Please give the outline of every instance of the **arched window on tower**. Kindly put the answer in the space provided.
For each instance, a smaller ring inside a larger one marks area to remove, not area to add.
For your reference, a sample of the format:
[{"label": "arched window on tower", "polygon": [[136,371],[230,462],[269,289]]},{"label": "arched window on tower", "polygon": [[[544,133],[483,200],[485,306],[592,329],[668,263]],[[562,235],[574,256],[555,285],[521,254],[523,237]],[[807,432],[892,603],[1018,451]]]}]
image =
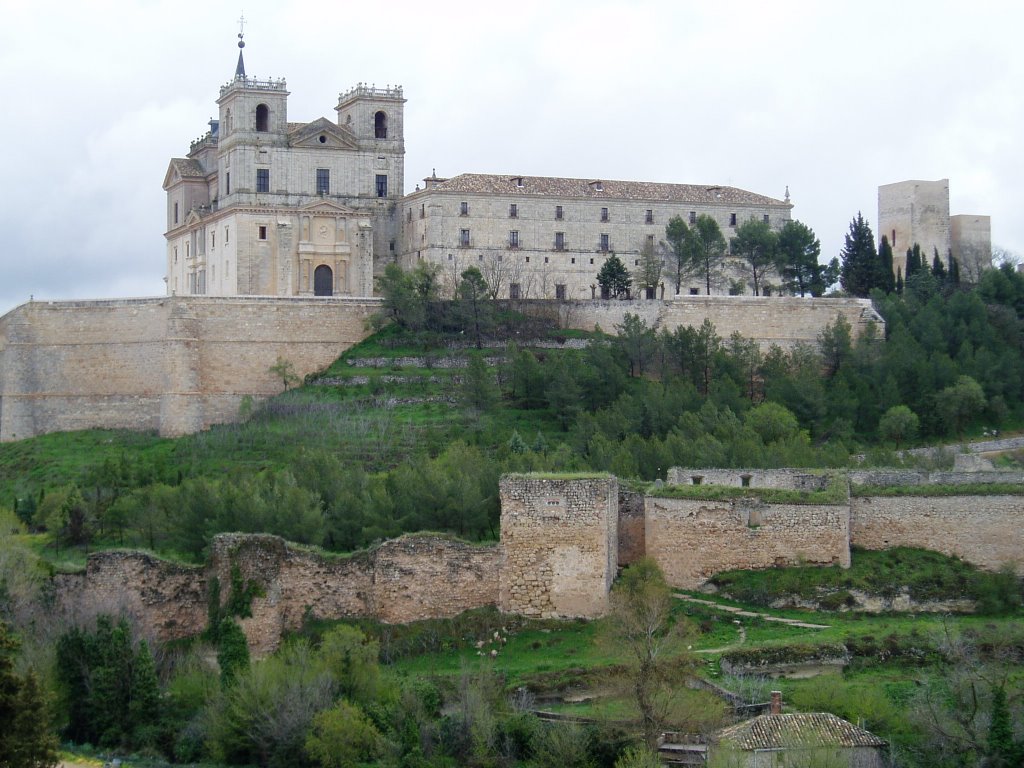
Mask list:
[{"label": "arched window on tower", "polygon": [[269,129],[269,107],[265,104],[259,104],[256,108],[256,132],[267,132]]},{"label": "arched window on tower", "polygon": [[387,139],[387,114],[383,111],[379,111],[375,113],[374,120],[374,124],[375,138],[380,139]]}]

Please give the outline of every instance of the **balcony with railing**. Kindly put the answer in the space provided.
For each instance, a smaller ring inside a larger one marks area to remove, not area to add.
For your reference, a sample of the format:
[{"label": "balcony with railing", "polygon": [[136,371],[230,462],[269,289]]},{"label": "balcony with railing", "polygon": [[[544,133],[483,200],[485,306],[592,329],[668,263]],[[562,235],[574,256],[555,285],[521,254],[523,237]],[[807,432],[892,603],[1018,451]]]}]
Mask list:
[{"label": "balcony with railing", "polygon": [[283,91],[287,90],[286,82],[284,78],[275,79],[271,78],[263,80],[253,77],[241,76],[240,74],[220,88],[221,97],[231,90],[242,89],[260,90]]},{"label": "balcony with railing", "polygon": [[404,100],[402,85],[393,86],[389,85],[383,88],[376,87],[375,84],[370,85],[360,82],[348,91],[339,93],[339,104],[357,98],[378,98]]}]

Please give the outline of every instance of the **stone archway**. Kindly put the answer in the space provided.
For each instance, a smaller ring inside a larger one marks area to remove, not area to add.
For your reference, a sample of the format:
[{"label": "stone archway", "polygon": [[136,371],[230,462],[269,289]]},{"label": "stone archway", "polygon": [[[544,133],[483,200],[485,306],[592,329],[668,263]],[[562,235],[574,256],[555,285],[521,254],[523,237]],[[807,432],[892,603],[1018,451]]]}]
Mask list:
[{"label": "stone archway", "polygon": [[333,273],[330,267],[326,265],[318,265],[314,271],[314,296],[333,296]]}]

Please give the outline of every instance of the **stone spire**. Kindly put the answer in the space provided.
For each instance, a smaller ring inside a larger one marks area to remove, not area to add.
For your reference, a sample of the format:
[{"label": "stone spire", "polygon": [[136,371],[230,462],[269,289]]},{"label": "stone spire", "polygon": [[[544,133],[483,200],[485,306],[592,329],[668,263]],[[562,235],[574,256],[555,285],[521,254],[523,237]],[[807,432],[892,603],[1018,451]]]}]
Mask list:
[{"label": "stone spire", "polygon": [[237,36],[239,41],[237,45],[239,49],[239,54],[235,72],[235,77],[238,78],[240,77],[244,79],[246,75],[245,71],[243,55],[243,50],[245,46],[244,37],[244,28],[245,18],[244,20],[244,13],[239,20],[239,27],[240,31]]}]

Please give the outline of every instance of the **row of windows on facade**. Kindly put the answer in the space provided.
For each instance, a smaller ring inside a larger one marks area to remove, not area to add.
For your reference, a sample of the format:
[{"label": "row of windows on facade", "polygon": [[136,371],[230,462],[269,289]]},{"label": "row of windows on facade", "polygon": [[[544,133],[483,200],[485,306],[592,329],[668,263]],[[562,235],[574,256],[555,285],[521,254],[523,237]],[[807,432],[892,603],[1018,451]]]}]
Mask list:
[{"label": "row of windows on facade", "polygon": [[[519,231],[513,230],[508,233],[507,248],[516,249],[523,247]],[[566,250],[568,246],[564,232],[555,232],[553,250],[560,251]],[[611,251],[610,234],[601,232],[597,246],[597,251],[606,252]],[[459,246],[465,248],[472,247],[471,229],[460,229]],[[646,236],[646,246],[653,249],[655,242],[654,234]]]},{"label": "row of windows on facade", "polygon": [[[266,241],[268,238],[268,229],[267,225],[257,225],[257,236],[258,240]],[[211,250],[215,250],[216,246],[216,231],[210,233],[210,246]],[[224,232],[224,244],[227,245],[230,241],[230,228],[225,225]],[[191,242],[185,242],[185,259],[191,258]],[[177,263],[178,259],[178,248],[176,245],[173,249],[174,262]]]},{"label": "row of windows on facade", "polygon": [[[570,265],[577,265],[577,257],[570,257]],[[503,262],[503,257],[500,253],[495,256],[495,260],[499,262]],[[550,264],[550,257],[547,256],[543,257],[543,264]],[[636,258],[632,263],[636,267],[640,267],[640,259]],[[531,257],[525,255],[524,262],[528,264],[531,263]],[[478,261],[484,261],[484,254],[477,254]],[[454,255],[449,253],[447,257],[448,261],[454,261]],[[589,265],[595,265],[595,258],[589,258]],[[421,258],[421,252],[417,251],[417,258]]]},{"label": "row of windows on facade", "polygon": [[[509,218],[519,218],[521,212],[518,203],[510,203],[509,208]],[[655,224],[654,209],[645,209],[644,224]],[[610,215],[607,206],[600,209],[599,222],[610,222]],[[564,207],[556,204],[554,214],[555,220],[564,220]],[[460,216],[469,216],[469,201],[461,201],[460,206]],[[688,221],[691,225],[696,223],[698,215],[696,211],[689,211]],[[733,212],[729,216],[729,226],[733,227],[737,226],[737,213]],[[420,218],[426,218],[425,204],[421,204]],[[764,223],[770,223],[770,214],[763,214]],[[410,208],[407,212],[407,220],[411,221],[413,212]]]}]

